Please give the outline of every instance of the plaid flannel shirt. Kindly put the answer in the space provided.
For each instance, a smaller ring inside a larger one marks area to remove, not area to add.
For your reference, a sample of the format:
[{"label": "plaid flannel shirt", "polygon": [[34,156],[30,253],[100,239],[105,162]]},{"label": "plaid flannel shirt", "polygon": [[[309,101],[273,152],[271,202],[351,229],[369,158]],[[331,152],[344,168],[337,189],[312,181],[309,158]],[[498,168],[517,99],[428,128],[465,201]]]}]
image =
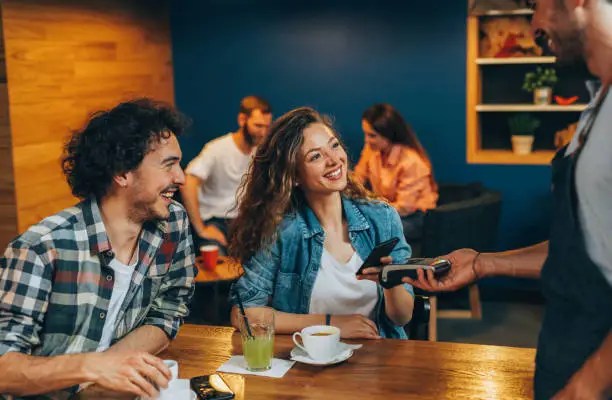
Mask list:
[{"label": "plaid flannel shirt", "polygon": [[[97,201],[91,198],[45,219],[11,242],[0,260],[0,356],[10,351],[39,356],[95,352],[102,333],[114,282],[114,272],[108,265],[114,256],[103,223]],[[174,201],[170,206],[169,220],[145,223],[138,244],[139,261],[134,271],[128,292],[117,317],[112,344],[116,342],[140,326],[149,325],[160,327],[172,340],[176,335],[184,317],[188,315],[187,305],[194,292],[194,278],[196,274],[189,223],[184,208]],[[67,398],[74,389],[48,395],[42,398]]]}]

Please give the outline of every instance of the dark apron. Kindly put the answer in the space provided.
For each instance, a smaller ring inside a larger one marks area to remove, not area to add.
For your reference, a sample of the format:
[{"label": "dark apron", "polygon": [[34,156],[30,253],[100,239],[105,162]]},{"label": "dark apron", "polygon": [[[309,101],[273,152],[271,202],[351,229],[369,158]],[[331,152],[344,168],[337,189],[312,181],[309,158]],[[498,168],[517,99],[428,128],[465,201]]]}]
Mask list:
[{"label": "dark apron", "polygon": [[536,357],[535,399],[549,399],[566,386],[571,377],[600,346],[612,329],[612,288],[598,267],[588,256],[578,216],[577,201],[575,186],[575,167],[579,152],[565,158],[566,147],[557,153],[552,163],[553,201],[553,218],[550,237],[548,257],[543,267],[541,276],[543,291],[547,304]]}]

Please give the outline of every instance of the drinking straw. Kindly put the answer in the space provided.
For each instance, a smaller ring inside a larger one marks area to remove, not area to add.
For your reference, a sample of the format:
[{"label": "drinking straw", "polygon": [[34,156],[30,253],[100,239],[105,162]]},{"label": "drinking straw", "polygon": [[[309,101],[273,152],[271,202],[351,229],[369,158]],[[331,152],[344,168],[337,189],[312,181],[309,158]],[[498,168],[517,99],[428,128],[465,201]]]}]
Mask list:
[{"label": "drinking straw", "polygon": [[253,337],[245,311],[242,300],[241,300],[240,296],[233,286],[232,289],[233,290],[238,302],[239,308],[243,318],[244,323],[250,338],[254,338]]}]

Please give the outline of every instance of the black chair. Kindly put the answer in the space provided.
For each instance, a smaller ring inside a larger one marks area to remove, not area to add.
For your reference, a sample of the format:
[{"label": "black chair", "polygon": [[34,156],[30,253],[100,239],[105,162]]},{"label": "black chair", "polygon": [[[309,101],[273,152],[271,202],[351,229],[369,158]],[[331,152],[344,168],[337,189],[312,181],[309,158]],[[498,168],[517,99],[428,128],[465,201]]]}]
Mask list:
[{"label": "black chair", "polygon": [[185,321],[191,324],[226,326],[231,326],[230,317],[231,305],[228,300],[229,296],[229,290],[234,281],[228,280],[223,280],[212,282],[196,282],[194,295],[190,304],[190,312]]},{"label": "black chair", "polygon": [[460,248],[472,248],[480,252],[489,251],[494,249],[501,211],[501,205],[502,197],[500,192],[486,189],[479,183],[470,184],[448,184],[440,185],[438,206],[434,209],[427,212],[424,219],[423,235],[420,244],[420,257],[434,257],[446,254]]},{"label": "black chair", "polygon": [[412,320],[404,327],[406,333],[411,340],[429,340],[429,335],[430,309],[431,305],[429,297],[419,295],[415,295],[414,307]]},{"label": "black chair", "polygon": [[[484,188],[481,183],[471,183],[467,184],[441,184],[439,188],[439,202],[436,208],[427,212],[424,219],[423,235],[420,241],[412,244],[414,257],[437,257],[461,248],[471,248],[481,252],[485,252],[494,250],[501,211],[502,193]],[[480,319],[482,315],[478,287],[473,285],[466,289],[469,293],[470,310],[445,310],[438,313],[437,306],[437,297],[431,297],[431,309],[430,340],[436,340],[436,321],[438,316],[452,318],[473,318]]]}]

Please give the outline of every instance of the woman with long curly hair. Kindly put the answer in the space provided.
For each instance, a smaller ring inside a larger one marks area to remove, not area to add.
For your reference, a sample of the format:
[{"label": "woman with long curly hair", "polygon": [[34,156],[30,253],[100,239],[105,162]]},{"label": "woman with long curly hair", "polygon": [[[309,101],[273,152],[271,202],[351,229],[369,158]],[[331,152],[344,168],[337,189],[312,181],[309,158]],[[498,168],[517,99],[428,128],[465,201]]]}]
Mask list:
[{"label": "woman with long curly hair", "polygon": [[[347,155],[331,124],[311,108],[298,108],[282,116],[271,126],[269,135],[260,146],[242,186],[238,213],[230,238],[230,255],[242,263],[245,273],[234,286],[232,302],[236,304],[236,292],[246,307],[271,306],[275,311],[276,333],[291,333],[311,325],[330,324],[340,328],[342,338],[407,338],[402,326],[410,321],[414,305],[412,287],[405,284],[386,290],[377,284],[378,268],[366,269],[363,275],[356,276],[356,272],[376,244],[396,237],[400,239],[390,256],[381,259],[381,264],[405,261],[412,253],[403,236],[401,221],[395,209],[369,192],[354,180],[348,168]],[[235,306],[232,311],[232,324],[239,325],[239,311]]]}]

